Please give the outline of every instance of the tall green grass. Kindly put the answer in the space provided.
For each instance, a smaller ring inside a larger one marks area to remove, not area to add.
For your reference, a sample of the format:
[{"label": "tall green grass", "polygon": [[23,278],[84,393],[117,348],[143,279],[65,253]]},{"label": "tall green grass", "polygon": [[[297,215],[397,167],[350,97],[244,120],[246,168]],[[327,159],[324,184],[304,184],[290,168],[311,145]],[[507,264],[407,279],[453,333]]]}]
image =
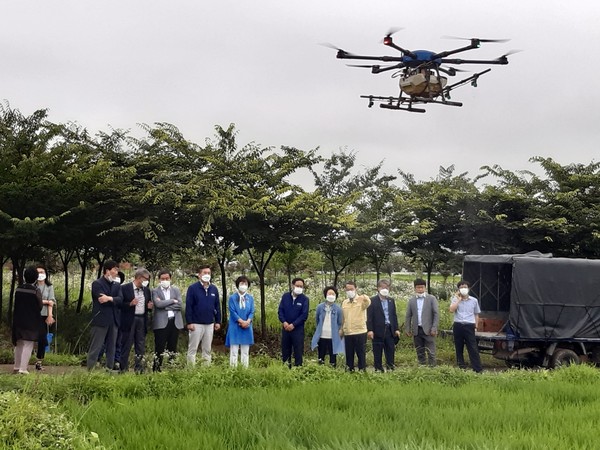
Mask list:
[{"label": "tall green grass", "polygon": [[111,376],[95,373],[53,377],[29,378],[22,394],[51,403],[57,402],[85,436],[97,433],[101,444],[109,448],[144,449],[176,448],[181,449],[217,448],[252,449],[453,449],[597,449],[596,429],[600,413],[600,371],[588,366],[571,367],[554,371],[510,371],[480,375],[448,367],[430,368],[404,368],[391,373],[350,373],[315,365],[290,370],[277,363],[261,369],[226,369],[219,367],[175,371],[144,376]]}]

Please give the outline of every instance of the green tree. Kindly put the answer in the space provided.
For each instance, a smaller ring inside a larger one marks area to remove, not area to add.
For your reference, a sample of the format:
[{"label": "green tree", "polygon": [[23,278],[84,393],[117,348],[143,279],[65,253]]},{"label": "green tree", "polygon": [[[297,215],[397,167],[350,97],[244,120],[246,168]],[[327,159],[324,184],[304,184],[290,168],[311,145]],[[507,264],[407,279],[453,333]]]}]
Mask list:
[{"label": "green tree", "polygon": [[465,251],[462,239],[464,226],[469,223],[475,212],[475,200],[478,196],[478,191],[473,181],[464,173],[454,176],[454,165],[447,168],[440,167],[439,175],[435,179],[428,181],[416,181],[412,175],[400,171],[405,187],[405,191],[402,196],[401,207],[410,211],[410,220],[412,231],[410,239],[401,240],[400,245],[403,252],[422,264],[427,275],[428,286],[430,285],[431,273],[436,269],[438,264],[444,264],[451,258],[453,253]]}]

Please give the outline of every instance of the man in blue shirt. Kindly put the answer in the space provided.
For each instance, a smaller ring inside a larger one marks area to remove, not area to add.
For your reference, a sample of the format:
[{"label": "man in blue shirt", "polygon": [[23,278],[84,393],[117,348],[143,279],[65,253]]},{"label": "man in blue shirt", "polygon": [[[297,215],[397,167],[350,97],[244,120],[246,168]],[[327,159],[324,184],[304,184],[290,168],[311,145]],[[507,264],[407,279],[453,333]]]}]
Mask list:
[{"label": "man in blue shirt", "polygon": [[218,290],[215,285],[210,283],[211,279],[211,270],[210,266],[202,266],[198,273],[199,281],[189,286],[186,296],[186,302],[185,315],[189,337],[187,356],[188,363],[194,366],[196,362],[196,354],[199,346],[201,343],[202,357],[206,365],[210,365],[211,361],[211,348],[214,331],[220,330],[221,314],[219,296]]},{"label": "man in blue shirt", "polygon": [[301,366],[303,361],[304,339],[304,324],[308,317],[309,305],[309,299],[304,293],[304,281],[301,277],[292,279],[291,292],[284,293],[281,299],[278,311],[279,320],[282,324],[282,358],[284,363],[291,367],[291,362],[292,350],[294,355],[295,366]]},{"label": "man in blue shirt", "polygon": [[463,352],[465,344],[466,345],[472,369],[479,374],[482,370],[478,346],[475,335],[480,309],[477,299],[469,295],[470,283],[464,280],[460,280],[457,285],[459,291],[452,299],[449,311],[454,314],[453,332],[457,363],[460,368],[466,368]]}]

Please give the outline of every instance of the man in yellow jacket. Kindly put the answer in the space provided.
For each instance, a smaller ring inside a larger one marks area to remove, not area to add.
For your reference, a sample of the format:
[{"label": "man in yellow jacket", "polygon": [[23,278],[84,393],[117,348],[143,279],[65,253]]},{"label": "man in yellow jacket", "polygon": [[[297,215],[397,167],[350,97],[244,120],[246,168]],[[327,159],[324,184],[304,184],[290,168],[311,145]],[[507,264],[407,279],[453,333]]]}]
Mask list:
[{"label": "man in yellow jacket", "polygon": [[357,356],[358,364],[358,369],[364,371],[366,367],[367,318],[367,309],[371,303],[370,297],[363,295],[357,295],[355,282],[350,281],[345,284],[345,289],[347,298],[342,302],[343,324],[342,331],[345,343],[345,349],[347,370],[354,371],[354,357]]}]

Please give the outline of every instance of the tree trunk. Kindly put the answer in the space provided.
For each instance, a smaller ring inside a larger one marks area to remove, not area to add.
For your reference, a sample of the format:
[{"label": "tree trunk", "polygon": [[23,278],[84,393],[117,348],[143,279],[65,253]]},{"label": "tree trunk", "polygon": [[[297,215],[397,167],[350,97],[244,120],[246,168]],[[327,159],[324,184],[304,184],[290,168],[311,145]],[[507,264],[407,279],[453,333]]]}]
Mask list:
[{"label": "tree trunk", "polygon": [[217,258],[217,260],[221,274],[222,294],[222,327],[224,328],[227,323],[228,313],[228,300],[227,291],[226,276],[225,265],[226,259],[224,255],[223,258]]},{"label": "tree trunk", "polygon": [[0,269],[0,324],[2,321],[4,316],[3,313],[3,282],[4,270],[4,266],[6,262],[11,258],[0,255],[0,264],[1,262]]},{"label": "tree trunk", "polygon": [[261,310],[261,335],[264,342],[267,337],[266,322],[266,305],[265,298],[266,300],[265,285],[265,274],[264,270],[259,273],[258,274],[260,286]]},{"label": "tree trunk", "polygon": [[434,263],[435,262],[431,261],[427,263],[426,262],[427,280],[427,286],[428,292],[430,295],[431,291],[431,275],[433,270],[434,264]]},{"label": "tree trunk", "polygon": [[[81,270],[79,293],[77,301],[76,312],[80,314],[82,306],[84,292],[87,266],[90,259],[89,253],[86,248],[82,253],[77,252],[77,257]],[[65,306],[68,307],[68,302],[65,302]]]},{"label": "tree trunk", "polygon": [[69,273],[68,268],[69,264],[73,257],[75,252],[74,250],[65,250],[63,251],[59,251],[57,252],[63,268],[64,274],[64,302],[67,306],[69,302]]},{"label": "tree trunk", "polygon": [[266,340],[267,336],[266,321],[266,304],[265,281],[265,277],[266,269],[276,251],[273,249],[269,251],[268,255],[265,260],[265,252],[260,252],[260,262],[255,258],[250,249],[248,249],[247,252],[250,258],[253,267],[259,278],[260,289],[261,317],[261,335],[263,340]]}]

